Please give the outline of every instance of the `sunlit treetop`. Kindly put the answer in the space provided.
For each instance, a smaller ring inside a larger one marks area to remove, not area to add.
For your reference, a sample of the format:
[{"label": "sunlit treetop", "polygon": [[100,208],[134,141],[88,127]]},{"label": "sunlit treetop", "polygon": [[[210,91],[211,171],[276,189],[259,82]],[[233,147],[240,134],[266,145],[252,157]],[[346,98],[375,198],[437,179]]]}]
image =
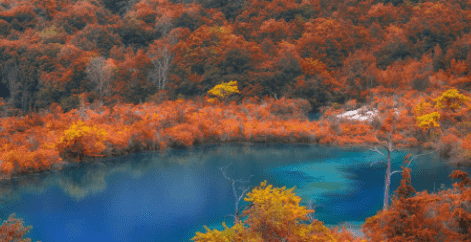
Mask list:
[{"label": "sunlit treetop", "polygon": [[459,109],[461,109],[461,104],[465,104],[470,101],[470,98],[464,95],[459,93],[457,89],[452,88],[446,91],[438,98],[434,99],[436,102],[435,108],[442,108],[444,109],[448,107],[454,112],[455,112]]},{"label": "sunlit treetop", "polygon": [[438,112],[435,112],[427,114],[417,117],[417,126],[424,129],[428,129],[432,127],[436,127],[436,128],[440,127],[440,126],[437,121],[440,119],[440,115]]},{"label": "sunlit treetop", "polygon": [[237,82],[238,81],[231,81],[227,83],[224,83],[224,82],[220,84],[215,86],[215,87],[208,91],[208,94],[213,95],[219,98],[220,99],[224,100],[229,96],[236,93],[240,93],[238,89]]},{"label": "sunlit treetop", "polygon": [[433,105],[429,103],[422,100],[421,101],[421,102],[414,107],[414,111],[417,116],[421,116],[425,114],[430,113],[430,110],[431,112]]}]

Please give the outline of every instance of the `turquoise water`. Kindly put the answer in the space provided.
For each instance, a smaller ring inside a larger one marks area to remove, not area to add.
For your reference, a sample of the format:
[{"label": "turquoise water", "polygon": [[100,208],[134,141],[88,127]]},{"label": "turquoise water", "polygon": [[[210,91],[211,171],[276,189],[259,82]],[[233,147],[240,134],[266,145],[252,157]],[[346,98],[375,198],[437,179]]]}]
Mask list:
[{"label": "turquoise water", "polygon": [[317,113],[311,112],[307,114],[308,120],[312,122],[312,121],[319,120],[322,115],[321,113]]},{"label": "turquoise water", "polygon": [[[35,241],[188,241],[198,231],[204,231],[203,224],[213,228],[222,228],[221,222],[225,221],[230,227],[232,218],[225,216],[234,212],[234,199],[229,181],[225,180],[219,168],[230,164],[228,171],[229,176],[236,179],[247,179],[251,175],[249,186],[254,187],[266,180],[275,186],[298,187],[294,190],[306,203],[309,199],[317,205],[315,217],[328,225],[337,225],[344,222],[360,225],[366,218],[374,215],[382,206],[385,168],[378,164],[370,167],[370,163],[380,158],[378,154],[371,152],[364,148],[343,148],[303,145],[277,144],[220,144],[196,146],[187,150],[169,150],[162,154],[146,152],[119,157],[103,159],[51,173],[25,177],[1,183],[2,195],[0,202],[0,217],[5,220],[10,213],[15,213],[34,229],[27,235]],[[449,188],[452,182],[447,177],[453,169],[431,155],[422,156],[411,165],[412,184],[416,190],[434,190],[434,186],[438,189],[442,183]],[[403,157],[408,153],[404,150],[393,153],[393,167],[399,170]],[[391,193],[399,186],[400,174],[395,174],[392,179]],[[419,151],[408,150],[415,154]]]}]

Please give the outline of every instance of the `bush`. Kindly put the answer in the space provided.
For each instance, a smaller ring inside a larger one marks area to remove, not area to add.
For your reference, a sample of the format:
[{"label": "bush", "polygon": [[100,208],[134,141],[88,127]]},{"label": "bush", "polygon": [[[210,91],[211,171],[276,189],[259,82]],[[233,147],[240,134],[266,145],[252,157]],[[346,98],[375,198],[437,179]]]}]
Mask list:
[{"label": "bush", "polygon": [[224,231],[211,230],[205,226],[206,233],[196,232],[196,236],[190,240],[199,242],[220,241],[288,241],[360,241],[360,239],[355,239],[353,235],[347,231],[341,233],[337,232],[339,228],[330,229],[323,225],[321,221],[315,220],[308,222],[302,222],[310,220],[307,215],[315,211],[300,205],[301,198],[297,196],[293,193],[294,187],[290,189],[282,188],[274,188],[265,181],[248,193],[245,201],[250,202],[249,206],[243,213],[243,217],[248,216],[245,221],[237,223],[233,227],[229,228],[223,223]]},{"label": "bush", "polygon": [[469,204],[470,187],[471,183],[467,173],[457,170],[452,172],[449,178],[462,180],[459,184],[455,183],[453,189],[439,192],[438,194],[429,194],[425,191],[413,195],[415,191],[411,185],[410,180],[410,169],[406,168],[403,171],[403,178],[394,198],[389,210],[382,210],[376,215],[367,219],[363,227],[366,236],[373,241],[459,241],[468,241],[471,239],[469,231],[469,227],[471,224],[471,210]]},{"label": "bush", "polygon": [[307,100],[303,99],[288,99],[284,98],[277,100],[272,99],[268,101],[267,107],[270,112],[275,115],[279,118],[286,120],[293,119],[307,119],[307,113],[312,110],[312,106]]},{"label": "bush", "polygon": [[69,127],[63,134],[56,146],[62,156],[69,158],[76,158],[80,161],[83,157],[87,157],[102,156],[101,152],[105,150],[106,146],[104,144],[104,138],[107,134],[104,129],[99,128],[94,125],[88,125],[80,120],[79,121],[69,126]]},{"label": "bush", "polygon": [[31,239],[28,238],[24,239],[23,237],[28,233],[31,228],[32,230],[32,226],[24,227],[23,225],[24,221],[21,219],[16,218],[14,213],[9,216],[9,218],[5,221],[3,221],[3,223],[0,227],[0,241],[5,242],[31,242]]}]

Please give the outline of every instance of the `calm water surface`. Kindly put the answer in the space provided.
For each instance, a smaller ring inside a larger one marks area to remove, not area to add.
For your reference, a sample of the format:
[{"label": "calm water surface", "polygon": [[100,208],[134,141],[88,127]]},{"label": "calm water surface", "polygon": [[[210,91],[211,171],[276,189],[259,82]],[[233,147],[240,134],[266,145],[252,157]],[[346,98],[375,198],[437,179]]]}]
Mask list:
[{"label": "calm water surface", "polygon": [[[328,225],[335,225],[347,221],[354,224],[360,224],[381,209],[385,169],[379,163],[370,167],[370,163],[380,158],[378,154],[371,152],[364,148],[340,148],[305,145],[273,144],[220,144],[197,146],[187,150],[170,150],[163,153],[139,153],[116,158],[108,158],[62,171],[16,179],[1,184],[0,217],[5,220],[9,214],[15,213],[34,229],[27,235],[34,240],[49,241],[189,241],[197,231],[204,231],[203,224],[213,228],[222,228],[221,222],[225,221],[230,227],[232,219],[225,216],[234,212],[234,200],[229,181],[225,180],[219,168],[230,164],[227,174],[236,179],[251,177],[249,185],[253,187],[266,180],[275,186],[297,187],[294,192],[305,201],[312,200],[317,204],[315,217]],[[442,183],[449,188],[452,182],[447,177],[453,169],[431,155],[421,156],[412,166],[412,184],[417,191],[426,189],[432,191],[439,188]],[[404,156],[408,153],[418,154],[413,150],[401,150],[393,153],[394,168],[399,169]],[[391,193],[399,186],[400,174],[394,174],[392,181]]]}]

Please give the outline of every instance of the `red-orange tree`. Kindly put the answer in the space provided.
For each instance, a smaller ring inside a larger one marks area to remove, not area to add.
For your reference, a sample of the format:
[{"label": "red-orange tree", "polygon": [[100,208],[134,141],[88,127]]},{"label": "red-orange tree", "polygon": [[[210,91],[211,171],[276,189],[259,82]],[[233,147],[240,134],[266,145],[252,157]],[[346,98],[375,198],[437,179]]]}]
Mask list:
[{"label": "red-orange tree", "polygon": [[32,228],[32,226],[28,226],[26,227],[22,224],[25,222],[21,219],[17,218],[15,214],[11,214],[8,219],[3,221],[2,225],[0,227],[0,241],[5,242],[31,242],[31,239],[27,238],[23,238]]},{"label": "red-orange tree", "polygon": [[[455,183],[454,188],[446,191],[441,191],[437,194],[429,194],[425,191],[416,193],[411,185],[410,178],[410,169],[403,167],[403,178],[401,181],[401,186],[397,189],[390,209],[381,211],[376,215],[367,219],[363,227],[365,236],[375,242],[385,241],[468,241],[471,239],[469,231],[469,227],[471,223],[471,212],[468,206],[470,199],[471,183],[466,173],[458,170],[451,173],[450,177],[462,180],[459,184]],[[405,158],[404,163],[410,162]]]}]

